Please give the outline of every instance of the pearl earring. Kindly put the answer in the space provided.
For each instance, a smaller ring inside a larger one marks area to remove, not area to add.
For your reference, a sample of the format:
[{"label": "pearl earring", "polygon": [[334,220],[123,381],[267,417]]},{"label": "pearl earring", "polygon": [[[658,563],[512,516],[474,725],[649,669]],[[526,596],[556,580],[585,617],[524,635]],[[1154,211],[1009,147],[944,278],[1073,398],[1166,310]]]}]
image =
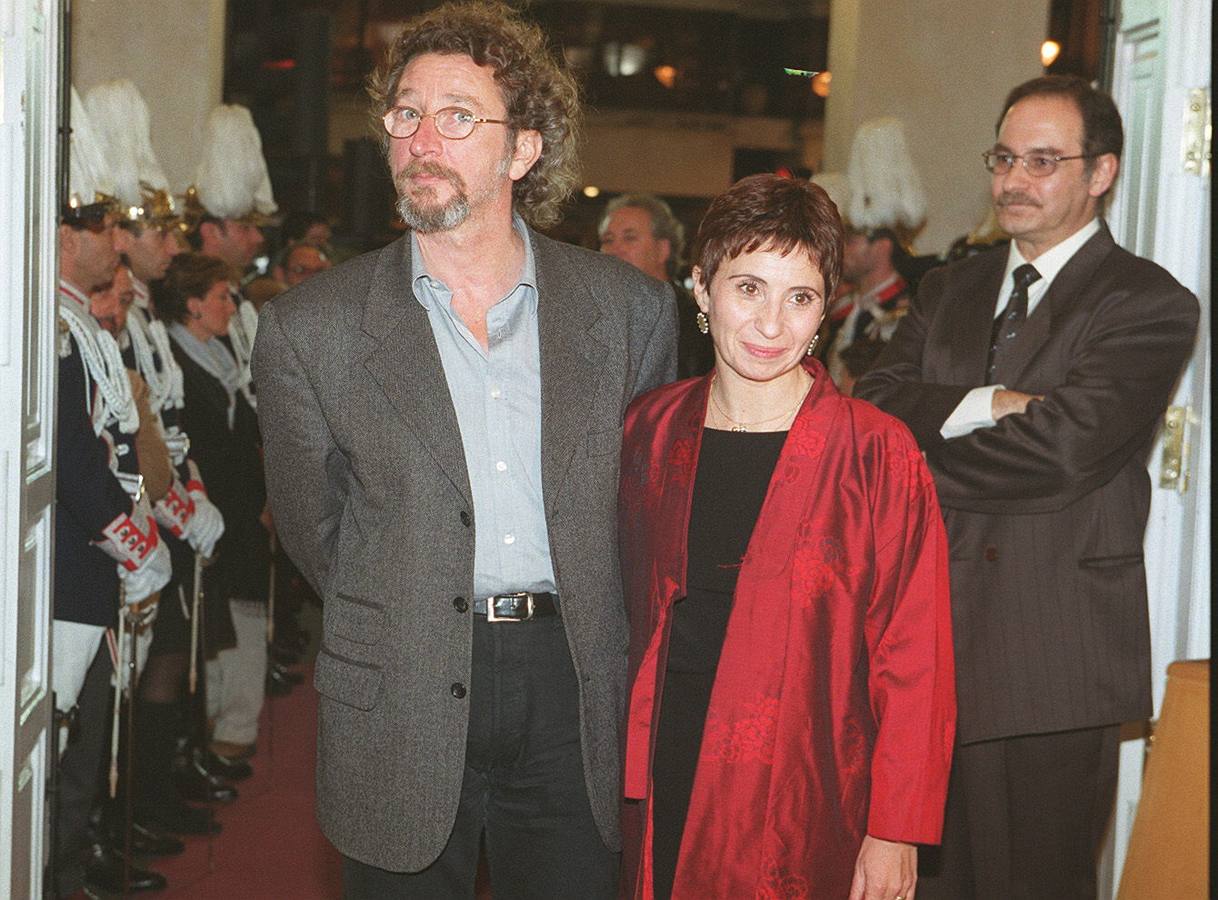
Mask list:
[{"label": "pearl earring", "polygon": [[807,356],[812,356],[819,342],[820,336],[818,332],[812,339],[808,346],[806,353]]},{"label": "pearl earring", "polygon": [[709,333],[709,320],[704,311],[699,311],[696,316],[696,323],[700,332],[705,335]]}]

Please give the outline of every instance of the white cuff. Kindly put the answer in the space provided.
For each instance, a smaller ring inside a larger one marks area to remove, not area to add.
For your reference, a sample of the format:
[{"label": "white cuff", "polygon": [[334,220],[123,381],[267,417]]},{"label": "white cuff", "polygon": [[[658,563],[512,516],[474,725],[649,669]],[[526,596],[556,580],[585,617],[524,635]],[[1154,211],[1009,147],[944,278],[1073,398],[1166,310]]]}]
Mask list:
[{"label": "white cuff", "polygon": [[1004,385],[990,385],[970,390],[940,428],[940,434],[946,440],[966,435],[979,428],[993,427],[996,423],[992,416],[993,393],[998,390],[1004,389]]}]

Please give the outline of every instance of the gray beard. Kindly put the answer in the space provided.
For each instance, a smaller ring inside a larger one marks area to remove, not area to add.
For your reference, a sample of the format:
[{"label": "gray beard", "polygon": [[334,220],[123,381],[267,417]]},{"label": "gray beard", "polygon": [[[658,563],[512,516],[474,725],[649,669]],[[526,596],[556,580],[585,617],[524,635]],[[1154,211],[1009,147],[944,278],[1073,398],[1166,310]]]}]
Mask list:
[{"label": "gray beard", "polygon": [[468,198],[464,191],[459,191],[447,203],[438,206],[422,207],[417,204],[407,195],[400,196],[396,205],[397,212],[407,226],[418,233],[433,233],[455,229],[467,219],[471,210]]},{"label": "gray beard", "polygon": [[[445,176],[453,188],[455,194],[443,205],[423,205],[409,196],[404,185],[397,185],[399,194],[396,209],[403,222],[415,232],[427,234],[455,229],[467,220],[473,208],[465,182],[455,173],[436,166],[422,165],[422,170]],[[499,176],[507,175],[512,160],[508,153],[499,163],[496,170]]]}]

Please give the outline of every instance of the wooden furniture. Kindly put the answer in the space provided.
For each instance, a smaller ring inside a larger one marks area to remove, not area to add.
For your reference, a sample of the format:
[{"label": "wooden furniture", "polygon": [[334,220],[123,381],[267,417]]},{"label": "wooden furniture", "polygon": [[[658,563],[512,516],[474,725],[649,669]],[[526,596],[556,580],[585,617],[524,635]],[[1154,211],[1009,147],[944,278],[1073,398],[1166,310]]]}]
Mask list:
[{"label": "wooden furniture", "polygon": [[1208,896],[1209,827],[1209,660],[1175,662],[1168,667],[1168,681],[1162,709],[1149,752],[1141,794],[1117,900],[1203,900]]}]

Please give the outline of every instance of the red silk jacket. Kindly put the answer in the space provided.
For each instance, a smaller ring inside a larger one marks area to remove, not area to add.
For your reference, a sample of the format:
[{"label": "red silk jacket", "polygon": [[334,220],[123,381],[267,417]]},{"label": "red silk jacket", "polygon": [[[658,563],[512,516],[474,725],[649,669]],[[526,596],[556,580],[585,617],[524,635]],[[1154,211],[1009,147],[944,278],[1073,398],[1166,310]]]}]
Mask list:
[{"label": "red silk jacket", "polygon": [[[946,537],[931,476],[907,428],[869,404],[840,396],[819,361],[804,363],[815,379],[782,450],[743,561],[709,708],[674,886],[675,898],[846,898],[863,835],[898,841],[936,843],[940,836],[955,724],[953,664]],[[655,725],[662,700],[670,606],[685,593],[688,520],[711,377],[663,386],[637,399],[626,413],[619,516],[626,597],[631,630],[624,783],[625,895],[651,899],[651,766]]]}]

